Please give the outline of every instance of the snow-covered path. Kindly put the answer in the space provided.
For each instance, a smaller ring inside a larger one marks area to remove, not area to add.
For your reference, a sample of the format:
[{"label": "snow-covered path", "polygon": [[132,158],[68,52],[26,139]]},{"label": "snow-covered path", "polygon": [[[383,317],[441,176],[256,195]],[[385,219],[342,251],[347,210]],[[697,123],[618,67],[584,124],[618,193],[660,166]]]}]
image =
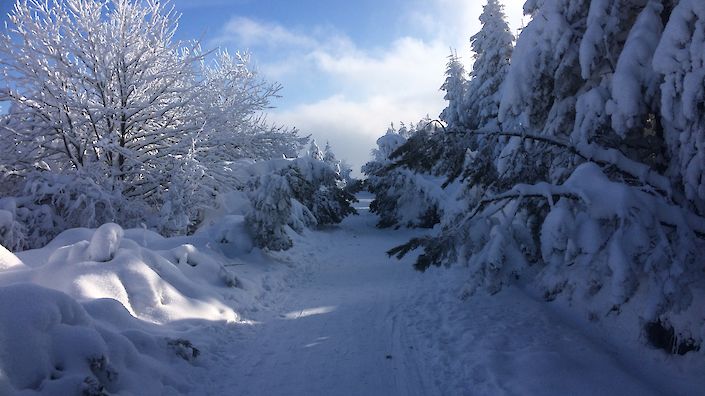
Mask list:
[{"label": "snow-covered path", "polygon": [[537,395],[618,395],[697,394],[698,386],[687,373],[679,374],[668,358],[657,353],[627,358],[628,351],[612,348],[585,329],[559,317],[544,302],[531,299],[519,290],[511,289],[494,296],[478,296],[465,300],[460,300],[458,289],[462,284],[462,271],[439,270],[424,274],[414,272],[408,260],[400,263],[385,256],[385,249],[409,239],[410,232],[374,229],[375,218],[363,209],[360,216],[350,218],[338,227],[311,233],[285,255],[303,272],[293,280],[290,288],[271,291],[270,308],[249,314],[252,324],[209,327],[192,338],[204,351],[192,394],[224,395],[497,395],[514,394]]},{"label": "snow-covered path", "polygon": [[312,234],[316,239],[292,249],[292,259],[311,261],[308,273],[300,284],[286,291],[286,297],[278,302],[271,312],[263,312],[255,316],[256,324],[235,331],[227,346],[232,353],[232,361],[224,356],[218,370],[217,383],[204,383],[208,393],[248,395],[422,395],[435,393],[422,382],[423,370],[419,365],[423,360],[413,342],[407,339],[406,330],[409,325],[405,307],[421,275],[413,270],[410,265],[391,262],[384,253],[390,243],[403,242],[409,234],[380,231],[374,228],[375,219],[363,210],[361,215],[348,219],[342,227]]}]

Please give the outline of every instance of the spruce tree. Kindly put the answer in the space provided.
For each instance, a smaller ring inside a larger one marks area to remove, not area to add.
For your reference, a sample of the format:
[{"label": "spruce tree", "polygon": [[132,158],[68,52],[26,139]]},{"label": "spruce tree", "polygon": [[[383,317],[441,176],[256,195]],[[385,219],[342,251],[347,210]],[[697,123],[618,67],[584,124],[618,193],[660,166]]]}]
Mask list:
[{"label": "spruce tree", "polygon": [[465,69],[457,54],[453,52],[448,57],[448,61],[446,69],[446,78],[440,89],[445,92],[444,99],[448,101],[448,106],[441,112],[440,117],[447,125],[452,126],[460,125],[462,115],[464,112],[464,98],[467,84],[465,76]]},{"label": "spruce tree", "polygon": [[583,0],[528,0],[525,8],[533,17],[519,37],[503,89],[497,119],[502,130],[485,132],[490,136],[510,138],[495,157],[487,151],[488,144],[471,145],[466,157],[464,210],[444,215],[438,235],[415,239],[388,252],[402,256],[412,249],[423,248],[415,266],[420,270],[443,263],[461,262],[471,270],[468,293],[482,290],[493,293],[520,280],[539,289],[547,300],[564,300],[584,313],[607,312],[631,326],[640,326],[650,338],[650,329],[658,328],[673,334],[672,352],[684,353],[703,341],[703,314],[693,302],[705,283],[698,252],[705,251],[705,121],[702,110],[705,106],[705,5],[699,0],[668,1],[642,0],[587,1]]},{"label": "spruce tree", "polygon": [[705,215],[705,110],[705,23],[705,3],[698,0],[680,0],[671,13],[653,60],[654,69],[663,75],[664,80],[661,86],[661,113],[665,131],[665,138],[671,160],[668,173],[676,185],[682,188],[690,206],[701,215]]},{"label": "spruce tree", "polygon": [[316,160],[320,161],[324,160],[324,154],[320,149],[315,140],[316,139],[312,139],[308,151],[308,156]]},{"label": "spruce tree", "polygon": [[508,70],[513,49],[514,38],[510,31],[502,5],[496,0],[488,0],[479,19],[482,24],[481,30],[470,38],[470,42],[475,58],[466,91],[462,118],[465,125],[472,129],[485,126],[488,122],[495,121],[499,110],[500,91]]}]

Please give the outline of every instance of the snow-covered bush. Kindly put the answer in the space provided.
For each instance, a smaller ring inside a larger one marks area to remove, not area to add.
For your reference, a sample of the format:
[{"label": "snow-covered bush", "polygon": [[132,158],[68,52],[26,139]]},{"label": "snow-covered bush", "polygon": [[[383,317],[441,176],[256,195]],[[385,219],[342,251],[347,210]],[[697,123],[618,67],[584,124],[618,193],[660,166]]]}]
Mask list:
[{"label": "snow-covered bush", "polygon": [[11,250],[15,251],[23,249],[27,241],[27,228],[17,217],[17,206],[15,198],[0,198],[0,245],[5,246]]},{"label": "snow-covered bush", "polygon": [[156,361],[146,357],[133,342],[123,335],[97,326],[82,306],[68,296],[60,292],[29,284],[16,284],[0,288],[0,336],[5,340],[13,340],[4,344],[0,360],[0,369],[3,373],[0,383],[0,393],[9,395],[30,391],[37,394],[96,395],[129,391],[136,391],[135,382],[140,382],[139,392],[159,393],[175,389],[163,385],[157,378],[163,378],[164,382],[175,385],[176,380],[158,368]]},{"label": "snow-covered bush", "polygon": [[272,250],[286,250],[292,246],[291,238],[286,234],[289,228],[300,234],[305,229],[318,225],[339,224],[346,216],[357,213],[351,204],[356,198],[344,189],[340,174],[328,163],[324,161],[320,151],[313,150],[313,155],[290,160],[273,160],[268,162],[269,168],[261,174],[254,176],[248,187],[248,195],[252,206],[245,219],[257,245]]},{"label": "snow-covered bush", "polygon": [[293,246],[293,242],[287,234],[287,228],[291,223],[295,227],[300,229],[302,225],[315,225],[315,218],[308,209],[302,206],[297,207],[297,212],[291,213],[294,206],[292,190],[286,175],[275,173],[268,173],[254,180],[250,186],[249,197],[252,203],[252,209],[245,218],[256,244],[261,247],[265,247],[271,250],[287,250]]},{"label": "snow-covered bush", "polygon": [[198,243],[199,237],[167,239],[144,229],[124,230],[116,224],[106,224],[95,230],[82,228],[65,231],[45,247],[14,255],[0,246],[0,338],[4,340],[0,353],[0,394],[10,395],[27,393],[45,395],[160,394],[182,394],[190,388],[188,373],[197,370],[192,362],[198,359],[198,348],[183,337],[183,325],[168,327],[168,323],[202,320],[211,324],[216,321],[234,321],[238,318],[231,301],[248,296],[238,287],[240,280],[223,264],[227,262],[204,242],[199,248],[184,241]]}]

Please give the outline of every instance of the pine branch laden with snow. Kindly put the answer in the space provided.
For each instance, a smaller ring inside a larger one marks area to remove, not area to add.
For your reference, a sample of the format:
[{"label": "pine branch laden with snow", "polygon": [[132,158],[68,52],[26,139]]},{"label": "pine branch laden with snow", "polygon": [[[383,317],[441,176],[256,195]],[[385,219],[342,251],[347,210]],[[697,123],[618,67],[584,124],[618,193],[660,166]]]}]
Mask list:
[{"label": "pine branch laden with snow", "polygon": [[[413,150],[410,143],[401,144],[401,156],[385,165],[397,172],[434,169],[451,181],[453,176],[466,183],[456,210],[445,210],[438,234],[416,239],[390,250],[390,254],[402,256],[415,249],[423,250],[416,263],[417,270],[458,261],[471,269],[470,290],[500,291],[506,285],[519,283],[540,289],[548,300],[563,300],[592,319],[616,315],[658,347],[660,342],[652,340],[654,328],[670,329],[676,344],[668,352],[685,353],[705,341],[701,304],[696,301],[705,289],[705,274],[697,254],[705,249],[705,202],[702,185],[705,178],[705,161],[702,156],[705,67],[703,40],[705,36],[705,7],[698,1],[617,0],[547,0],[526,2],[525,9],[533,18],[520,34],[508,72],[498,94],[499,108],[496,118],[474,129],[464,125],[447,125],[441,134],[452,136],[461,147],[449,151],[442,146],[450,139],[426,138],[423,150]],[[453,157],[457,167],[449,166],[434,152],[465,152]],[[447,186],[436,182],[451,197],[445,203],[458,197]],[[480,92],[472,89],[472,78],[467,93]]]},{"label": "pine branch laden with snow", "polygon": [[579,53],[581,34],[584,30],[588,11],[588,2],[580,0],[547,0],[543,1],[530,1],[525,4],[525,10],[532,9],[532,19],[519,36],[510,63],[517,66],[509,69],[501,96],[498,119],[507,127],[524,127],[530,130],[541,130],[549,134],[565,134],[565,125],[560,124],[566,117],[570,118],[575,105],[575,91],[581,84]]},{"label": "pine branch laden with snow", "polygon": [[390,255],[403,256],[413,249],[422,248],[425,252],[416,260],[416,268],[422,271],[432,265],[461,262],[471,270],[471,291],[484,290],[494,294],[504,286],[521,282],[538,286],[548,300],[560,296],[586,309],[606,315],[635,298],[649,303],[641,307],[646,318],[667,318],[683,332],[680,336],[699,338],[696,307],[693,303],[693,284],[702,284],[703,276],[698,253],[705,248],[705,220],[672,203],[652,189],[611,181],[596,164],[589,162],[579,166],[563,185],[538,184],[534,185],[516,185],[509,191],[479,200],[473,209],[452,219],[445,219],[440,236],[413,240],[389,251]]},{"label": "pine branch laden with snow", "polygon": [[700,213],[705,213],[705,114],[703,110],[705,103],[705,3],[695,0],[680,0],[672,10],[661,39],[655,51],[653,62],[654,70],[664,76],[661,86],[661,113],[664,126],[665,139],[671,159],[669,172],[683,187],[686,196]]},{"label": "pine branch laden with snow", "polygon": [[[376,195],[369,209],[380,217],[377,227],[412,227],[431,228],[440,221],[446,194],[441,185],[443,180],[450,179],[442,175],[446,170],[443,165],[456,158],[458,153],[454,150],[456,141],[452,138],[460,135],[451,136],[440,133],[433,122],[424,119],[411,127],[408,139],[401,135],[408,133],[405,126],[396,131],[392,126],[377,142],[376,160],[366,163],[362,171],[368,175],[367,183],[368,189]],[[441,159],[446,159],[439,166],[437,162]],[[438,144],[441,140],[450,145]]]}]

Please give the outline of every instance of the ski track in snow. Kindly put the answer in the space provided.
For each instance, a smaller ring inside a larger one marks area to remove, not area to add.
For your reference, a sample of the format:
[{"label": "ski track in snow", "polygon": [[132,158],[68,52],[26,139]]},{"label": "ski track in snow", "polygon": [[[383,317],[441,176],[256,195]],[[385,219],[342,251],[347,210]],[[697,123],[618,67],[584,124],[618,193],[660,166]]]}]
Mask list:
[{"label": "ski track in snow", "polygon": [[[419,232],[379,230],[374,227],[376,219],[363,208],[359,216],[348,218],[339,226],[311,233],[297,241],[295,247],[284,255],[299,273],[290,280],[291,287],[270,292],[275,295],[266,297],[269,309],[250,313],[251,324],[212,325],[188,335],[204,353],[193,375],[191,394],[232,395],[635,395],[688,394],[694,387],[680,391],[660,383],[645,370],[561,319],[541,301],[535,301],[516,288],[492,296],[476,296],[462,300],[458,291],[462,285],[462,270],[432,270],[424,274],[413,271],[410,256],[400,262],[387,258],[385,251]],[[655,352],[648,356],[652,368],[658,366]],[[370,200],[360,200],[363,207]]]}]

